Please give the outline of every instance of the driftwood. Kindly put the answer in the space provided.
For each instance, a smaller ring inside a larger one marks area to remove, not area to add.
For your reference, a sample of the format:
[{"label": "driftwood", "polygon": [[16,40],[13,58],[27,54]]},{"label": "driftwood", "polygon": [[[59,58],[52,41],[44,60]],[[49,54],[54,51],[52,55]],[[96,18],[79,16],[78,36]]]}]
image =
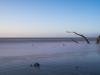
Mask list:
[{"label": "driftwood", "polygon": [[87,37],[81,34],[75,32],[71,32],[67,31],[67,33],[73,33],[84,38],[87,43],[90,44],[90,42]]},{"label": "driftwood", "polygon": [[72,38],[71,39],[72,41],[76,43],[80,43]]},{"label": "driftwood", "polygon": [[96,43],[99,44],[100,42],[100,36],[98,36],[96,40]]}]

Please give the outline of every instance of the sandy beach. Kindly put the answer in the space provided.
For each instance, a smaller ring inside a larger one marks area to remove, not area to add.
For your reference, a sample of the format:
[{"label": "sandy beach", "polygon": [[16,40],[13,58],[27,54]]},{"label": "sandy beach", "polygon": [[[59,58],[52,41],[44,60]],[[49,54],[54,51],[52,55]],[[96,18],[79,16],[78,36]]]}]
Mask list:
[{"label": "sandy beach", "polygon": [[[100,60],[100,45],[96,45],[94,41],[91,42],[91,44],[87,44],[81,40],[79,44],[75,44],[77,43],[71,41],[69,42],[59,41],[61,42],[25,42],[27,43],[23,42],[15,43],[17,42],[9,43],[0,43],[0,75],[100,75],[99,68],[100,70],[100,64],[99,66]],[[37,61],[40,65],[40,68],[30,67],[30,64],[32,64],[36,63]]]}]

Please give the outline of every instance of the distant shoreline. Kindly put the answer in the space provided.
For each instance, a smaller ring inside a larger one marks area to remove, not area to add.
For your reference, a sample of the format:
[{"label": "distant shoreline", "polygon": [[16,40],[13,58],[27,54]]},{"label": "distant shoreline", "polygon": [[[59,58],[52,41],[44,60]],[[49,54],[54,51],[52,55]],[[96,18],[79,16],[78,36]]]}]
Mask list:
[{"label": "distant shoreline", "polygon": [[[50,41],[48,42],[52,41],[51,42],[64,41],[71,41],[71,38],[73,38],[75,40],[79,41],[83,41],[85,39],[82,38],[76,37],[69,37],[67,38],[63,37],[65,38],[60,37],[52,38],[51,37],[47,38],[48,37],[44,38],[45,37],[41,38],[43,37],[39,38],[40,37],[36,38],[25,38],[27,37],[23,38],[24,37],[20,38],[0,38],[0,42],[46,42]],[[91,40],[95,40],[97,38],[93,37],[89,37],[90,42]]]}]

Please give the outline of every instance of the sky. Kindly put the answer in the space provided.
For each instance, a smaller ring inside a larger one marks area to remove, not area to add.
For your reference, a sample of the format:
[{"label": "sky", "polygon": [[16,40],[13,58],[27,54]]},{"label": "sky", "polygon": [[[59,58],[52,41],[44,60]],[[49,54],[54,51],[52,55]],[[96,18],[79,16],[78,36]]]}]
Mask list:
[{"label": "sky", "polygon": [[100,35],[100,0],[0,0],[0,37],[65,37],[74,36],[65,32],[68,31],[74,31],[79,33],[84,34],[88,36],[96,36]]}]

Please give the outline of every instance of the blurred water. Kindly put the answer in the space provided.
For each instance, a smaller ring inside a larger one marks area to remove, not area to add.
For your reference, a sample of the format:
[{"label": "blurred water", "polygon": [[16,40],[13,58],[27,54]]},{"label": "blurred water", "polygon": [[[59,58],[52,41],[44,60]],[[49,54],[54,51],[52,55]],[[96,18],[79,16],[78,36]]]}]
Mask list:
[{"label": "blurred water", "polygon": [[[16,42],[10,43],[0,43],[0,75],[100,75],[99,69],[100,71],[100,64],[99,66],[100,60],[100,45],[95,44],[94,40],[93,42],[92,40],[91,44],[86,44],[85,42],[81,42],[78,44],[77,44],[73,42],[25,42],[27,43],[23,42],[17,43]],[[36,62],[39,62],[41,64],[40,69],[38,68],[30,67],[30,63],[31,64]]]}]

